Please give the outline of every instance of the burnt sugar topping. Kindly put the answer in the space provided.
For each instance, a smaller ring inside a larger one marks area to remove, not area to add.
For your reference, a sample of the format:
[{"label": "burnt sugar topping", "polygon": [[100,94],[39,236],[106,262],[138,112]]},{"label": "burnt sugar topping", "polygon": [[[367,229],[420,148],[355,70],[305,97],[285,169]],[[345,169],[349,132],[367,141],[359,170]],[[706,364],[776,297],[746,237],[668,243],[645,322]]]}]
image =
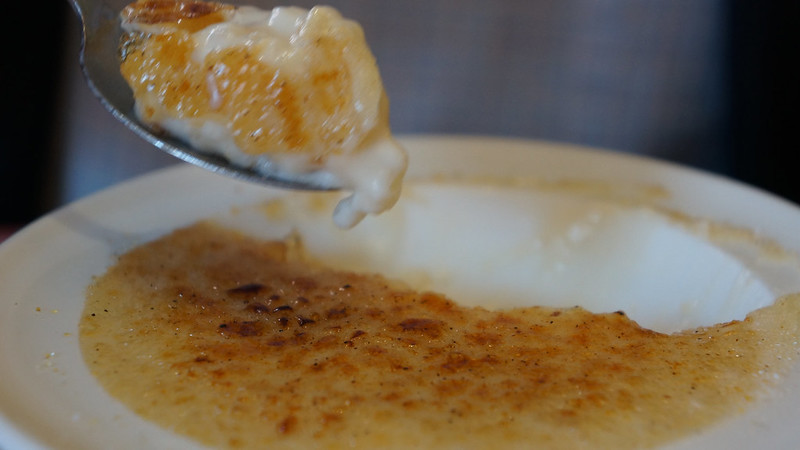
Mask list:
[{"label": "burnt sugar topping", "polygon": [[653,446],[683,436],[740,412],[763,394],[796,353],[800,311],[797,298],[786,298],[751,314],[747,319],[668,335],[641,328],[623,313],[594,314],[578,307],[563,309],[533,307],[499,311],[463,307],[436,293],[416,292],[377,275],[342,272],[306,263],[282,242],[262,242],[209,223],[199,223],[130,251],[90,286],[80,326],[81,349],[92,372],[109,393],[147,419],[210,446],[226,448],[462,447],[551,448],[601,447],[626,448]]}]

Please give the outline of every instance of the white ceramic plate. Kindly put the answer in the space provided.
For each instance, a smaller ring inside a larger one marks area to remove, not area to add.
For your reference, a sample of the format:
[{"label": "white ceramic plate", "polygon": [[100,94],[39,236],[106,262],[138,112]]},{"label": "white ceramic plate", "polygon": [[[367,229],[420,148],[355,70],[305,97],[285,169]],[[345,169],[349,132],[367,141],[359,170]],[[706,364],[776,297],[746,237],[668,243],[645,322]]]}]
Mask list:
[{"label": "white ceramic plate", "polygon": [[[563,280],[592,273],[600,251],[613,269],[583,283],[583,292],[606,289],[609,298],[635,298],[656,283],[690,279],[685,261],[700,261],[717,270],[683,283],[677,293],[689,318],[704,323],[726,317],[735,318],[783,293],[799,290],[800,210],[792,204],[746,186],[703,173],[641,158],[539,142],[449,137],[412,137],[403,139],[411,154],[410,178],[424,180],[442,174],[476,177],[519,177],[544,181],[581,180],[603,192],[609,187],[623,193],[652,193],[651,186],[663,186],[670,195],[649,198],[653,205],[751,230],[779,244],[788,254],[768,258],[748,241],[720,242],[707,238],[699,228],[675,223],[647,208],[621,208],[590,195],[577,203],[558,193],[532,194],[527,188],[498,186],[476,189],[439,181],[411,183],[397,209],[347,232],[333,228],[325,210],[310,211],[301,206],[308,196],[239,182],[185,166],[165,170],[128,182],[50,214],[25,229],[0,246],[0,448],[57,448],[62,449],[125,448],[187,448],[195,444],[140,419],[107,395],[88,372],[79,351],[77,331],[86,286],[126,249],[209,216],[263,236],[279,236],[297,227],[317,257],[351,255],[347,263],[355,269],[364,266],[460,297],[458,290],[476,269],[492,275],[500,285],[531,289],[519,281],[532,272],[551,274],[535,280],[545,301],[557,305]],[[793,448],[799,436],[795,418],[800,399],[800,367],[795,367],[776,397],[731,420],[670,446],[676,448]],[[594,310],[637,309],[641,323],[670,313],[650,314],[658,305],[600,303],[587,305]],[[606,281],[637,268],[644,283],[627,287],[627,295]],[[254,207],[270,199],[285,206],[279,214]],[[677,316],[671,323],[648,323],[654,328],[693,325]],[[576,245],[583,242],[607,242],[606,247]],[[510,289],[511,304],[525,303]],[[545,257],[529,259],[533,248]],[[697,298],[714,298],[710,306]],[[464,302],[480,302],[480,298],[465,298]],[[583,295],[571,290],[569,298]]]}]

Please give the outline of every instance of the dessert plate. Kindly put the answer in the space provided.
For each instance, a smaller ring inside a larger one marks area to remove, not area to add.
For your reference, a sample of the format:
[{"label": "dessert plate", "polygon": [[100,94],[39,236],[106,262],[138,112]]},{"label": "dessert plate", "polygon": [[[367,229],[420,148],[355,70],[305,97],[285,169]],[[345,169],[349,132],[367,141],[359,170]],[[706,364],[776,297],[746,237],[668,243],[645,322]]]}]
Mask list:
[{"label": "dessert plate", "polygon": [[[464,303],[497,308],[534,303],[567,306],[578,303],[596,312],[624,309],[643,326],[666,331],[736,319],[786,293],[800,292],[800,238],[800,210],[795,205],[750,187],[709,174],[645,158],[544,142],[474,137],[422,136],[402,138],[411,155],[409,182],[398,207],[349,231],[338,230],[329,218],[338,193],[290,192],[235,180],[187,166],[166,169],[126,182],[45,216],[0,245],[0,448],[49,448],[70,449],[115,448],[194,448],[197,444],[143,420],[107,395],[87,370],[78,347],[78,327],[87,285],[127,249],[207,217],[268,239],[298,231],[312,257],[345,269],[375,271],[404,280],[416,288],[439,290]],[[752,409],[697,434],[670,444],[669,448],[791,447],[799,437],[794,416],[800,400],[800,366],[795,366],[773,397],[753,405]],[[487,304],[482,289],[502,289],[504,301]],[[639,302],[645,292],[664,291],[660,286],[673,286],[661,297],[649,295],[647,303]]]}]

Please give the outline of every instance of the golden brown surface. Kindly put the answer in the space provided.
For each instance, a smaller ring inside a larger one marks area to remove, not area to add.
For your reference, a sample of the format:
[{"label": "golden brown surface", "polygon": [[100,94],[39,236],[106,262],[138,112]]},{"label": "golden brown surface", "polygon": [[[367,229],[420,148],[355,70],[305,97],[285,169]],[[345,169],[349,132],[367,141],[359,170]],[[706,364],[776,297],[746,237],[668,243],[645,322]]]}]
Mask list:
[{"label": "golden brown surface", "polygon": [[225,20],[225,13],[233,10],[232,6],[208,2],[189,0],[140,0],[123,8],[122,17],[125,21],[144,24],[171,24],[171,26],[189,31],[196,31],[208,25]]},{"label": "golden brown surface", "polygon": [[698,430],[745,409],[783,368],[788,355],[796,356],[800,308],[798,298],[788,298],[751,315],[745,320],[668,336],[640,328],[621,313],[592,314],[580,309],[527,308],[498,312],[462,307],[440,296],[393,287],[383,278],[309,267],[283,242],[262,243],[208,224],[198,224],[128,252],[90,287],[80,327],[82,352],[91,369],[108,391],[144,417],[209,445],[234,448],[461,447],[629,448],[656,445]]},{"label": "golden brown surface", "polygon": [[294,41],[292,50],[296,55],[286,59],[299,66],[292,69],[285,66],[286,62],[272,61],[261,56],[259,44],[242,44],[213,51],[202,60],[191,57],[198,44],[191,35],[210,25],[226,21],[233,8],[219,4],[184,0],[179,2],[147,1],[130,4],[121,17],[135,26],[146,25],[146,32],[130,32],[123,38],[121,72],[133,91],[141,119],[157,127],[164,119],[196,120],[195,126],[198,130],[206,119],[226,126],[239,150],[250,155],[270,153],[314,153],[320,160],[329,154],[353,151],[370,138],[375,125],[384,125],[388,128],[388,113],[382,86],[374,58],[366,45],[361,28],[353,22],[343,20],[336,12],[328,8],[318,9],[305,27],[302,36]]}]

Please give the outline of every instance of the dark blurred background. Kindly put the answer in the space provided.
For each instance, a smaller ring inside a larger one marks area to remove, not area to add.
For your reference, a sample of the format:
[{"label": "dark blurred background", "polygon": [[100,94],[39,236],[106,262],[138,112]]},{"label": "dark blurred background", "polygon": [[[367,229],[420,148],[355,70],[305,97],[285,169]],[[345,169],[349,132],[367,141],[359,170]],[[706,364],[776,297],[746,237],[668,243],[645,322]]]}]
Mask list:
[{"label": "dark blurred background", "polygon": [[[392,123],[395,133],[450,133],[524,137],[573,143],[656,157],[735,178],[800,204],[797,129],[798,73],[800,3],[706,0],[632,0],[611,2],[591,0],[412,0],[398,1],[332,0],[327,2],[361,23],[378,61],[392,105]],[[51,209],[138,174],[176,162],[145,144],[113,119],[91,95],[78,69],[78,23],[66,1],[12,2],[6,6],[6,23],[0,28],[5,46],[0,73],[3,101],[0,141],[0,224],[24,224]],[[300,0],[292,3],[307,6],[314,3]],[[270,8],[275,2],[260,2]]]}]

